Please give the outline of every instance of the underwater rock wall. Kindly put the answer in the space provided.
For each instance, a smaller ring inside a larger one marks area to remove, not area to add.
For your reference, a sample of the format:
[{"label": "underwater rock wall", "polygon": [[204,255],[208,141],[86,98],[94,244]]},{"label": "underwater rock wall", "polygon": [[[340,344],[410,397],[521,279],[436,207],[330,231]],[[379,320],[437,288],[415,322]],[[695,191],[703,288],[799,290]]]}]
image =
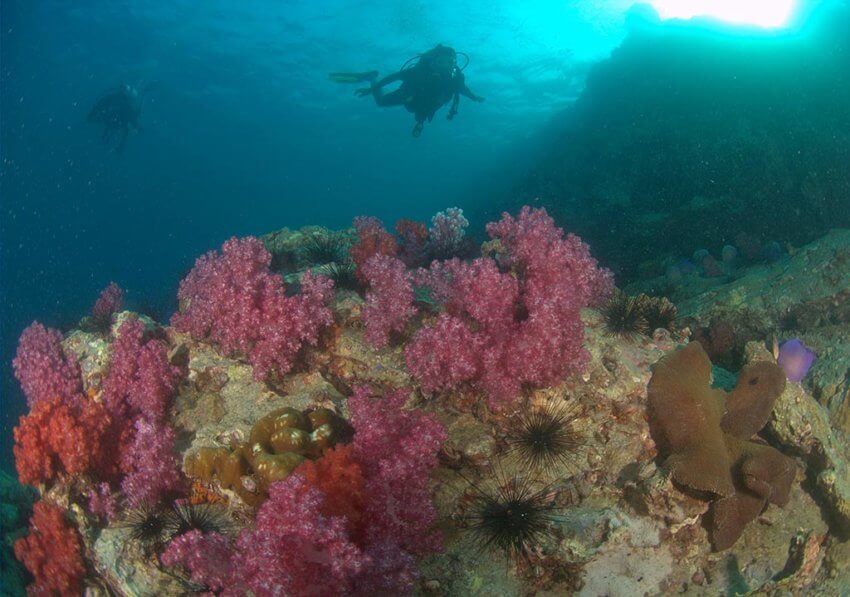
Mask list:
[{"label": "underwater rock wall", "polygon": [[603,264],[616,264],[618,276],[624,279],[659,271],[662,258],[707,249],[716,255],[740,233],[764,242],[775,240],[797,244],[811,241],[833,227],[850,225],[850,174],[846,168],[850,143],[850,10],[837,8],[822,13],[800,34],[758,36],[679,28],[674,24],[649,24],[635,28],[609,59],[592,68],[583,94],[557,125],[561,132],[537,167],[513,191],[519,203],[538,201],[589,241]]}]

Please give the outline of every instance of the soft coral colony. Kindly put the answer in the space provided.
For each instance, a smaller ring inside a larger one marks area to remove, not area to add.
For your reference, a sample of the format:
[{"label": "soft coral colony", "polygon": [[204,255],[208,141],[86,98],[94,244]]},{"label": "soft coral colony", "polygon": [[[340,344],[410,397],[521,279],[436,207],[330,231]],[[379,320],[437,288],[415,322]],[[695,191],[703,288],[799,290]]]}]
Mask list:
[{"label": "soft coral colony", "polygon": [[[199,467],[180,467],[181,428],[175,415],[175,400],[190,383],[184,340],[216,350],[222,356],[249,364],[255,379],[276,394],[292,371],[310,369],[306,351],[332,351],[333,335],[322,332],[336,326],[333,281],[309,271],[302,273],[296,293],[271,268],[272,256],[258,238],[229,239],[220,250],[201,256],[178,289],[180,308],[166,329],[131,313],[117,313],[124,293],[110,284],[95,308],[97,332],[106,355],[100,376],[85,375],[61,334],[36,322],[23,332],[13,366],[32,410],[15,429],[15,455],[20,481],[40,487],[43,496],[34,513],[32,534],[16,543],[15,552],[33,575],[33,589],[76,595],[85,583],[85,541],[76,526],[113,524],[126,509],[167,507],[196,499],[199,482],[235,507],[245,493],[225,488],[224,470],[238,471],[231,484],[250,489],[264,473],[266,482],[238,534],[204,528],[184,528],[167,536],[157,549],[160,565],[182,572],[188,587],[231,595],[408,593],[414,588],[417,558],[442,549],[432,498],[432,477],[446,433],[436,415],[405,407],[412,389],[351,383],[337,415],[322,408],[281,409],[256,422],[263,436],[213,452],[217,460],[205,463],[204,479],[194,477]],[[544,210],[527,208],[487,225],[486,253],[470,261],[466,219],[457,208],[436,215],[431,227],[400,221],[398,240],[375,217],[355,220],[358,241],[349,252],[366,297],[361,313],[365,339],[378,350],[401,344],[413,391],[426,396],[450,390],[481,396],[492,409],[504,408],[530,388],[555,384],[586,366],[581,309],[602,302],[614,287],[611,273],[598,267],[586,244],[558,228]],[[347,426],[354,432],[324,435],[326,428]],[[72,501],[80,508],[58,507]],[[424,291],[430,299],[415,301]]]}]

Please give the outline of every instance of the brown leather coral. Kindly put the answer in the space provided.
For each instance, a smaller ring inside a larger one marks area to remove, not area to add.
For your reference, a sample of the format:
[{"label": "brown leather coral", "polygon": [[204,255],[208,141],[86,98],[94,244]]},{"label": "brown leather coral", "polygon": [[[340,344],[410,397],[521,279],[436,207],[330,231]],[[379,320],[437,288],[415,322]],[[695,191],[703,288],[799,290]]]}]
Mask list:
[{"label": "brown leather coral", "polygon": [[775,401],[784,389],[785,377],[781,369],[773,363],[755,363],[742,369],[735,389],[729,394],[711,387],[711,362],[700,344],[694,342],[664,357],[655,365],[648,389],[650,428],[660,452],[667,455],[664,464],[676,482],[692,489],[715,494],[709,526],[714,548],[720,551],[733,545],[747,524],[758,516],[768,502],[781,506],[787,503],[796,471],[794,461],[762,442],[749,440],[767,423]]},{"label": "brown leather coral", "polygon": [[[344,423],[338,416],[328,409],[316,409],[306,413],[288,407],[273,411],[258,421],[252,429],[247,442],[235,444],[231,448],[217,447],[203,447],[185,459],[184,468],[187,474],[208,482],[217,480],[222,488],[234,490],[246,503],[257,504],[264,498],[271,483],[286,477],[300,464],[309,458],[318,458],[339,439]],[[243,478],[249,476],[253,478],[253,487],[246,487]]]}]

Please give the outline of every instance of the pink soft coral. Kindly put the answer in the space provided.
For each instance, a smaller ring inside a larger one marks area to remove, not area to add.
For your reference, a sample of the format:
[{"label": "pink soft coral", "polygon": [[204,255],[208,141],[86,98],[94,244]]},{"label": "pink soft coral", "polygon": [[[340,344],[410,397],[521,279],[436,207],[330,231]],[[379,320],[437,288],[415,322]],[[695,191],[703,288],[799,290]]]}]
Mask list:
[{"label": "pink soft coral", "polygon": [[150,421],[140,417],[135,421],[131,443],[121,453],[121,468],[125,475],[121,483],[121,489],[132,507],[144,504],[157,504],[165,497],[182,489],[184,480],[174,448],[175,435],[172,429],[156,421]]},{"label": "pink soft coral", "polygon": [[366,388],[358,388],[349,400],[355,432],[354,444],[335,448],[315,462],[307,462],[284,480],[271,484],[269,499],[261,506],[253,526],[242,531],[235,544],[230,544],[220,535],[193,532],[172,541],[162,558],[166,565],[180,564],[189,570],[192,580],[228,596],[250,593],[261,597],[268,595],[398,595],[411,593],[417,575],[415,556],[440,549],[441,537],[434,527],[436,514],[431,502],[430,476],[437,464],[437,454],[446,435],[442,426],[433,416],[403,408],[407,396],[404,391],[393,392],[382,398],[372,398]]},{"label": "pink soft coral", "polygon": [[228,586],[231,582],[232,568],[231,564],[232,548],[229,540],[224,536],[215,532],[203,533],[198,530],[192,530],[173,539],[160,557],[163,564],[167,566],[182,566],[188,570],[192,581],[207,588],[212,591],[220,591]]},{"label": "pink soft coral", "polygon": [[391,332],[401,332],[411,317],[415,314],[413,288],[405,265],[399,258],[379,254],[373,256],[363,265],[362,272],[369,284],[369,290],[366,294],[366,304],[362,311],[362,318],[366,328],[366,339],[378,349],[388,345]]},{"label": "pink soft coral", "polygon": [[273,373],[284,375],[291,369],[302,346],[316,343],[321,328],[332,323],[332,315],[326,304],[332,295],[333,281],[306,273],[301,282],[302,291],[299,295],[287,297],[282,277],[270,272],[271,255],[257,238],[247,237],[242,239],[233,238],[224,243],[221,253],[210,252],[198,259],[193,269],[181,283],[178,295],[182,309],[172,317],[172,323],[178,330],[189,333],[196,339],[207,339],[216,344],[228,355],[245,355],[253,367],[255,377],[260,381]]},{"label": "pink soft coral", "polygon": [[368,521],[366,540],[370,543],[391,541],[406,551],[417,554],[441,549],[441,535],[432,527],[437,517],[431,500],[430,475],[438,464],[437,455],[446,435],[444,428],[433,415],[403,408],[409,394],[402,390],[392,392],[379,399],[373,399],[366,387],[358,387],[348,401],[355,436],[352,446],[354,455],[364,472],[366,494],[364,519]]},{"label": "pink soft coral", "polygon": [[37,322],[33,322],[21,335],[13,365],[15,374],[27,398],[28,405],[32,407],[36,402],[57,397],[71,401],[76,399],[81,389],[81,383],[79,370],[75,362],[66,356],[61,346],[62,334],[57,330],[48,328]]},{"label": "pink soft coral", "polygon": [[110,324],[112,316],[120,310],[123,304],[123,300],[124,292],[115,282],[111,282],[100,294],[92,309],[92,318],[97,325],[106,326]]},{"label": "pink soft coral", "polygon": [[356,267],[356,277],[362,284],[366,285],[368,281],[363,270],[364,266],[369,259],[376,255],[382,255],[395,256],[398,252],[398,246],[394,237],[384,229],[383,223],[377,218],[365,216],[355,217],[353,224],[358,234],[358,242],[352,246],[349,252],[352,260]]},{"label": "pink soft coral", "polygon": [[163,421],[183,372],[168,362],[167,346],[159,340],[151,338],[146,339],[144,325],[138,318],[130,317],[123,322],[118,330],[118,334],[111,347],[109,371],[104,383],[104,402],[115,419],[130,419],[140,415],[153,420]]},{"label": "pink soft coral", "polygon": [[556,383],[567,375],[581,370],[589,358],[583,347],[583,325],[580,318],[580,309],[603,300],[613,287],[611,273],[597,266],[586,245],[573,235],[565,236],[544,211],[524,207],[517,218],[504,214],[501,221],[487,225],[488,233],[501,244],[501,263],[509,271],[502,271],[495,260],[483,257],[468,264],[457,260],[433,263],[430,270],[417,272],[416,281],[431,288],[434,299],[444,304],[445,312],[433,326],[420,329],[405,349],[407,366],[426,391],[456,387],[462,383],[472,382],[487,393],[490,406],[496,409],[517,397],[524,383],[538,386]]}]

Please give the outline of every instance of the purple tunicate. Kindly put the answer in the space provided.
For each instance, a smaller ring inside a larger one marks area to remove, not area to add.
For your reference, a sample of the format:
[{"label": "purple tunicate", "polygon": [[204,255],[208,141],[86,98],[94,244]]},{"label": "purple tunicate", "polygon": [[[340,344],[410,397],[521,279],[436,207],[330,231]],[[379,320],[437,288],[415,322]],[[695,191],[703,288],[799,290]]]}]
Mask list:
[{"label": "purple tunicate", "polygon": [[783,343],[780,347],[777,361],[779,365],[784,371],[788,380],[795,382],[799,382],[805,377],[816,358],[815,353],[798,338],[794,338]]}]

